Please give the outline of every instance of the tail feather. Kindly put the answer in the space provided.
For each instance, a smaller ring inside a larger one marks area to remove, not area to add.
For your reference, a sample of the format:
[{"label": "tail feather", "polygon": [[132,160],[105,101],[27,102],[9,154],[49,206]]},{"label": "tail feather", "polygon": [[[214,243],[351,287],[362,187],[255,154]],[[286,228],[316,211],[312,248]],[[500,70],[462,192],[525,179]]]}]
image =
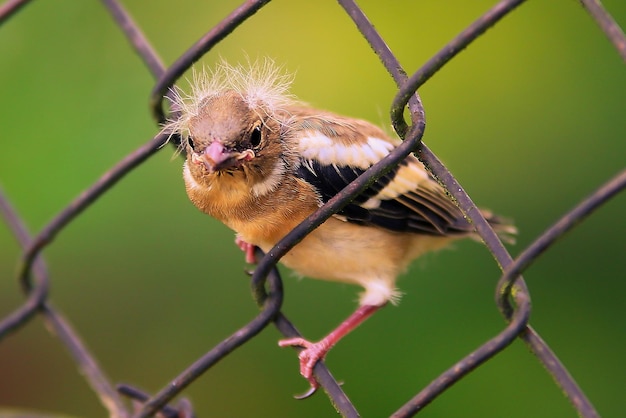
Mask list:
[{"label": "tail feather", "polygon": [[491,211],[487,210],[481,209],[481,212],[484,217],[497,234],[502,241],[508,244],[516,244],[515,236],[518,232],[518,230],[510,219],[493,214]]}]

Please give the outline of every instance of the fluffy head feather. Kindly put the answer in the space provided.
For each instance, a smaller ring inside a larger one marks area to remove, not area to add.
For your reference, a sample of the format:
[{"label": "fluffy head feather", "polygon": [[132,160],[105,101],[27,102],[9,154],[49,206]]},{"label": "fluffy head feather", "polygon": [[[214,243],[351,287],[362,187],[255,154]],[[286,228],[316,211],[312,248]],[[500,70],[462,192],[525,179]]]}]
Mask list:
[{"label": "fluffy head feather", "polygon": [[260,117],[273,117],[277,112],[284,111],[287,107],[300,103],[288,92],[293,80],[293,75],[286,72],[271,59],[266,58],[261,61],[249,62],[247,66],[241,64],[234,66],[223,60],[212,70],[205,68],[199,71],[193,70],[193,75],[190,83],[191,93],[186,93],[176,86],[173,90],[172,110],[180,116],[176,119],[168,120],[164,127],[165,132],[181,135],[183,141],[182,148],[189,131],[189,123],[193,118],[198,116],[204,104],[210,99],[234,91],[240,96],[250,109],[258,113]]}]

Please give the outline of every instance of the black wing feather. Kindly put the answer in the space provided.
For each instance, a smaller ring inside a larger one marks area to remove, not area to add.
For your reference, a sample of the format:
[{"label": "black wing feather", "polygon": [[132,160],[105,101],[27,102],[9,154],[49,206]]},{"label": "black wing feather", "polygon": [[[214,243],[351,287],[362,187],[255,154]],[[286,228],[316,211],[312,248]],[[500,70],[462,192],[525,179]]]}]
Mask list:
[{"label": "black wing feather", "polygon": [[[398,232],[410,232],[431,235],[437,235],[458,234],[471,232],[473,228],[463,216],[459,209],[448,199],[443,190],[439,193],[426,189],[417,189],[395,198],[380,201],[380,205],[374,208],[364,207],[363,204],[375,196],[394,179],[400,167],[409,163],[405,161],[381,177],[337,213],[342,219],[362,225],[375,226]],[[334,196],[366,170],[354,167],[322,164],[316,160],[307,159],[302,161],[297,174],[315,187],[324,203]]]}]

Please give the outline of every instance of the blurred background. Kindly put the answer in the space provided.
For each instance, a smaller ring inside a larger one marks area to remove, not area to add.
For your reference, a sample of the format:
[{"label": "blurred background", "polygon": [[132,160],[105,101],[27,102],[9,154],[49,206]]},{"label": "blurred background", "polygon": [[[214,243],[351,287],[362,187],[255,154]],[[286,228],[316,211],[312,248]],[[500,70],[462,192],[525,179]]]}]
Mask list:
[{"label": "blurred background", "polygon": [[[626,165],[626,79],[623,62],[594,22],[575,1],[559,0],[524,4],[442,69],[420,90],[428,119],[424,141],[448,166],[478,204],[514,219],[521,233],[511,253],[517,255],[553,222]],[[129,175],[61,233],[44,252],[51,274],[51,299],[71,321],[111,378],[155,393],[192,362],[257,314],[241,252],[234,244],[232,231],[197,211],[186,198],[181,177],[181,161],[168,146]],[[0,185],[34,233],[124,156],[146,142],[158,131],[146,104],[154,81],[99,2],[35,1],[0,28],[1,142]],[[384,309],[337,346],[326,362],[364,417],[388,416],[453,363],[499,332],[505,324],[492,299],[499,271],[486,249],[471,241],[418,260],[398,283],[405,294],[400,305]],[[601,414],[608,417],[623,414],[626,337],[625,194],[609,202],[547,252],[524,274],[533,300],[532,324],[560,357]],[[205,56],[201,63],[210,67],[220,56],[234,63],[267,55],[297,74],[292,92],[313,105],[378,123],[391,131],[388,113],[395,85],[345,12],[334,2],[276,1],[265,7]],[[192,400],[199,417],[321,417],[337,415],[323,393],[303,402],[291,398],[306,389],[293,350],[277,348],[278,333],[272,326],[219,363],[183,393]],[[0,342],[0,407],[63,413],[71,416],[98,417],[106,414],[61,345],[38,318]],[[551,379],[522,343],[518,342],[462,380],[421,413],[426,417],[570,417],[576,414]],[[378,1],[359,3],[410,74],[496,1]],[[151,1],[128,0],[124,2],[166,64],[172,63],[188,47],[235,8],[239,2]],[[357,289],[347,285],[296,278],[283,269],[286,292],[284,312],[308,338],[319,339],[354,309]],[[19,306],[24,299],[14,276],[20,252],[6,225],[0,224],[0,318]],[[607,0],[603,4],[626,27],[626,2]]]}]

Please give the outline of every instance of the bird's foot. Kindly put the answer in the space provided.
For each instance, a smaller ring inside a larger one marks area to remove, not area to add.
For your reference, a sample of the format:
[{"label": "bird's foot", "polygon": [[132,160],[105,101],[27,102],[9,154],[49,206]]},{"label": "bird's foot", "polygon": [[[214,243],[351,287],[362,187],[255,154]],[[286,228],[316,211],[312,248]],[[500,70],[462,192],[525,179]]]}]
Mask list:
[{"label": "bird's foot", "polygon": [[255,246],[245,241],[241,238],[238,235],[235,240],[236,245],[245,253],[245,259],[246,263],[252,264],[256,264],[256,258],[254,253],[255,251]]},{"label": "bird's foot", "polygon": [[362,305],[351,315],[329,334],[317,343],[312,343],[300,337],[285,339],[279,341],[279,347],[294,346],[299,346],[304,348],[299,354],[300,368],[300,374],[310,382],[310,389],[305,394],[295,397],[298,399],[304,399],[314,394],[319,385],[317,381],[313,376],[313,369],[318,361],[322,360],[330,349],[342,338],[379,309],[383,305]]},{"label": "bird's foot", "polygon": [[315,343],[309,341],[299,337],[281,340],[279,340],[279,347],[296,346],[303,347],[298,356],[300,363],[300,374],[309,381],[310,389],[303,394],[294,396],[297,399],[304,399],[309,397],[315,393],[319,385],[313,374],[313,369],[318,361],[322,360],[330,349],[330,345],[325,340]]}]

